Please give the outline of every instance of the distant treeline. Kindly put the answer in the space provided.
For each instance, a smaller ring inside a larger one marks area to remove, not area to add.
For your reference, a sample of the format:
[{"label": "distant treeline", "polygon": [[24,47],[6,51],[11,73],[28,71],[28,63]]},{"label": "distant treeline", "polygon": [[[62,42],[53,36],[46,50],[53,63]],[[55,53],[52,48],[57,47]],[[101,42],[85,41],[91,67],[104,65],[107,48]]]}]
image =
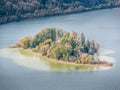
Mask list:
[{"label": "distant treeline", "polygon": [[120,6],[120,0],[1,0],[0,3],[0,24],[2,24],[13,21],[18,21],[24,19],[36,17],[48,16],[53,15],[60,15],[72,13],[77,12],[82,12],[96,9],[107,8],[117,7]]}]

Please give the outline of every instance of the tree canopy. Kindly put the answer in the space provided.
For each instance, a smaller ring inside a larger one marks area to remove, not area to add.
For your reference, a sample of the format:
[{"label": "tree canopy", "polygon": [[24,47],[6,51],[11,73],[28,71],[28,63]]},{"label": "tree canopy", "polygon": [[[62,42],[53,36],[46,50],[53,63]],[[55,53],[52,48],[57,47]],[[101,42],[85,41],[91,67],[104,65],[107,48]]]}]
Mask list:
[{"label": "tree canopy", "polygon": [[94,53],[95,55],[98,51],[100,47],[100,45],[93,40],[86,40],[84,35],[82,32],[79,36],[79,34],[75,32],[66,32],[61,29],[53,28],[47,28],[43,29],[38,33],[32,37],[28,37],[28,36],[21,39],[20,38],[19,44],[20,44],[22,48],[26,49],[29,48],[34,49],[35,52],[40,53],[45,56],[59,60],[61,60],[69,62],[73,62],[85,64],[88,63],[92,63],[94,60]]}]

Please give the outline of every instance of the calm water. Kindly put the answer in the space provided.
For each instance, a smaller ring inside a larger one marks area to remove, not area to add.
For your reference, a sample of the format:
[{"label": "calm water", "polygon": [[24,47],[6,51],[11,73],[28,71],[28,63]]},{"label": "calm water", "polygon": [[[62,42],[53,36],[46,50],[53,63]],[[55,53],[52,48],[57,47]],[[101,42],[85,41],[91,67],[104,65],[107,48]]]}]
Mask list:
[{"label": "calm water", "polygon": [[[120,8],[116,8],[118,9],[99,10],[99,11],[88,12],[80,14],[74,14],[62,16],[47,17],[43,18],[28,20],[1,25],[0,26],[0,90],[120,90],[120,59],[120,17],[119,19],[120,13]],[[18,40],[22,37],[26,35],[33,35],[40,31],[40,29],[46,27],[56,27],[61,28],[67,31],[75,31],[79,33],[83,32],[87,38],[91,40],[93,39],[101,44],[101,48],[107,49],[108,53],[111,52],[108,56],[112,58],[114,58],[114,67],[108,70],[93,71],[81,72],[73,71],[75,70],[68,72],[57,72],[49,70],[49,68],[44,64],[39,65],[37,62],[42,63],[44,62],[39,62],[38,58],[30,57],[26,58],[24,57],[20,57],[18,53],[13,51],[12,53],[8,52],[10,51],[5,49],[10,45],[17,43]],[[31,59],[26,66],[26,62],[19,62],[19,61],[25,59]],[[38,70],[38,68],[42,68],[42,70]],[[31,61],[31,60],[35,60],[35,62]],[[32,66],[31,62],[33,62]]]}]

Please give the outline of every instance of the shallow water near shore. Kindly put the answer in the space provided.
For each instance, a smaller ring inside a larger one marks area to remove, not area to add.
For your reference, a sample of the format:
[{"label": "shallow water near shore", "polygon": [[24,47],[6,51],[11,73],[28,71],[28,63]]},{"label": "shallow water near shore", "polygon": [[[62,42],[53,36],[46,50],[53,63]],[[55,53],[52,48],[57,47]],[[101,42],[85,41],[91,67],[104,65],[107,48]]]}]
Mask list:
[{"label": "shallow water near shore", "polygon": [[[120,80],[120,32],[120,8],[115,8],[117,9],[109,9],[96,11],[77,14],[73,14],[61,16],[48,17],[33,19],[10,23],[8,24],[0,25],[0,90],[120,90],[120,84],[119,86]],[[68,31],[75,31],[79,33],[84,33],[86,37],[86,39],[94,40],[99,43],[102,50],[100,58],[108,60],[114,64],[113,67],[106,70],[102,67],[98,70],[83,71],[79,72],[75,70],[72,70],[68,72],[64,69],[63,72],[57,72],[51,69],[48,65],[38,58],[36,57],[30,57],[19,54],[19,52],[6,49],[11,45],[17,43],[20,38],[27,35],[33,35],[39,32],[41,28],[48,27],[54,27],[63,28],[61,29]]]},{"label": "shallow water near shore", "polygon": [[[16,64],[29,68],[36,70],[45,71],[59,71],[63,72],[74,71],[74,70],[77,71],[90,71],[103,70],[107,70],[111,68],[112,68],[112,66],[110,67],[106,67],[102,66],[98,67],[88,66],[82,66],[70,65],[59,63],[52,62],[47,60],[46,61],[43,55],[43,58],[38,57],[34,55],[29,54],[28,51],[25,55],[24,51],[19,52],[21,51],[18,49],[4,48],[5,49],[0,49],[0,52],[3,52],[1,53],[0,54],[0,58],[1,57],[7,58],[13,60]],[[105,53],[98,57],[101,59],[109,62],[114,63],[114,58],[106,56],[103,55],[106,55],[108,52],[112,52],[107,50],[106,49],[106,54],[104,50],[104,52]],[[100,55],[102,53],[102,49],[101,51]]]}]

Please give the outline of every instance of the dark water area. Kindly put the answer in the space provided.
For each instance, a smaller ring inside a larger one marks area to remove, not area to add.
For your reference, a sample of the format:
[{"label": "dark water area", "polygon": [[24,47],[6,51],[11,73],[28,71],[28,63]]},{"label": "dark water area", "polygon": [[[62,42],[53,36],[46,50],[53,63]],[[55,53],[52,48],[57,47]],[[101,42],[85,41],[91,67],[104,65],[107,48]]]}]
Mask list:
[{"label": "dark water area", "polygon": [[[0,90],[120,90],[120,84],[119,86],[120,80],[120,28],[120,8],[115,8],[117,9],[109,9],[96,11],[77,14],[74,14],[62,16],[47,17],[34,19],[26,20],[18,22],[9,23],[9,24],[0,25]],[[76,72],[78,71],[63,72],[59,72],[47,70],[39,70],[32,68],[27,67],[23,65],[16,63],[16,61],[24,57],[19,57],[19,54],[16,54],[15,58],[13,58],[17,60],[12,60],[13,54],[14,53],[11,54],[6,51],[1,50],[6,48],[10,45],[17,43],[20,38],[27,35],[33,35],[40,31],[40,29],[44,28],[45,27],[57,27],[67,31],[75,31],[79,33],[84,33],[86,37],[87,38],[91,40],[94,39],[95,41],[100,43],[101,48],[108,50],[108,53],[113,52],[107,56],[114,58],[114,64],[112,68],[107,70]],[[2,56],[2,55],[6,55],[7,56]]]}]

